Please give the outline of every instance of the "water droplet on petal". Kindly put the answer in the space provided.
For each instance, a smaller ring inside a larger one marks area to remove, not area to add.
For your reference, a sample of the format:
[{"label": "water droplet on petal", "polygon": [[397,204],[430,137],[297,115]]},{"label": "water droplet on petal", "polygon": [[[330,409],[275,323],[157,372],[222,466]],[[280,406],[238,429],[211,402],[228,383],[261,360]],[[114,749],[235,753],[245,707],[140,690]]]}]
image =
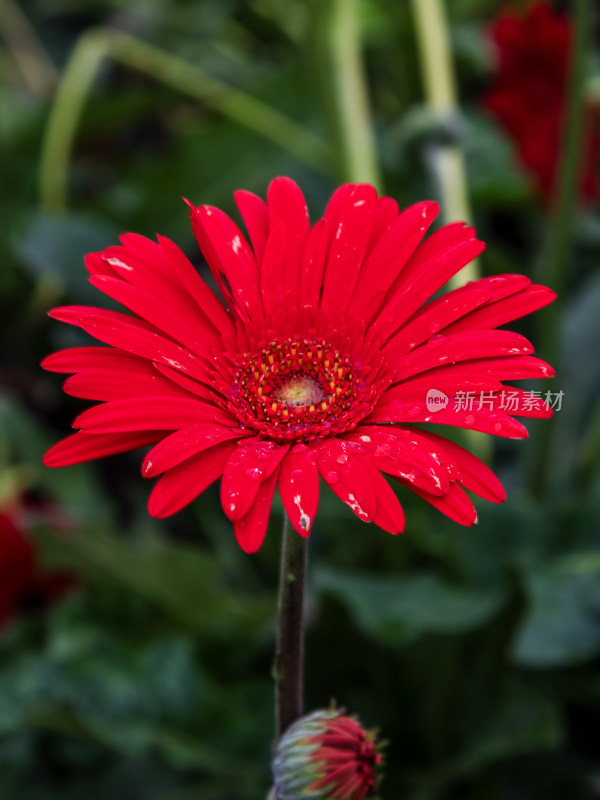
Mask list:
[{"label": "water droplet on petal", "polygon": [[360,442],[354,441],[346,441],[346,449],[350,452],[354,452],[359,453],[364,451],[365,447]]},{"label": "water droplet on petal", "polygon": [[301,476],[303,475],[302,470],[296,469],[298,470],[293,470],[290,475],[290,478],[294,481],[296,481],[303,477]]},{"label": "water droplet on petal", "polygon": [[254,481],[258,481],[262,479],[263,473],[262,469],[256,467],[252,467],[245,470],[245,475],[249,480]]},{"label": "water droplet on petal", "polygon": [[378,444],[373,451],[373,455],[376,457],[384,457],[390,454],[392,450],[392,446],[385,442],[384,443]]},{"label": "water droplet on petal", "polygon": [[436,333],[441,329],[442,325],[439,321],[432,321],[429,326],[430,329],[432,333]]},{"label": "water droplet on petal", "polygon": [[413,406],[415,407],[412,407],[406,412],[408,417],[413,418],[419,416],[423,413],[423,409],[422,408],[418,406]]},{"label": "water droplet on petal", "polygon": [[503,426],[502,423],[498,422],[497,421],[494,425],[494,432],[495,430],[498,434],[499,433],[503,430]]},{"label": "water droplet on petal", "polygon": [[340,476],[338,472],[334,471],[329,471],[326,475],[326,479],[328,483],[333,484],[338,483],[340,480]]},{"label": "water droplet on petal", "polygon": [[338,456],[336,460],[338,464],[344,465],[348,464],[349,459],[347,455],[343,453]]},{"label": "water droplet on petal", "polygon": [[473,426],[475,424],[476,420],[475,416],[471,415],[467,415],[465,418],[465,425],[469,426]]},{"label": "water droplet on petal", "polygon": [[262,448],[255,450],[254,454],[258,460],[263,461],[269,459],[271,455],[272,449]]},{"label": "water droplet on petal", "polygon": [[293,446],[292,451],[294,453],[306,453],[308,449],[308,445],[304,443],[298,443]]}]

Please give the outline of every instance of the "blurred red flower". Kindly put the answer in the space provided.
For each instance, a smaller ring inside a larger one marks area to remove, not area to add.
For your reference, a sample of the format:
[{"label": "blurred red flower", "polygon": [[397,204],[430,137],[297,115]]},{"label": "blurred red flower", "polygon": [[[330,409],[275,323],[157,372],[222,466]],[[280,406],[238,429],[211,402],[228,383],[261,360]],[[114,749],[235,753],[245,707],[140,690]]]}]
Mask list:
[{"label": "blurred red flower", "polygon": [[[525,11],[507,10],[501,13],[491,25],[490,35],[497,48],[498,67],[492,87],[484,97],[484,103],[498,119],[513,139],[522,165],[535,176],[539,192],[546,203],[551,202],[556,181],[565,118],[568,76],[573,40],[573,32],[570,17],[553,10],[547,2],[535,2]],[[580,191],[582,198],[589,202],[598,199],[600,191],[600,136],[598,108],[588,105],[585,110],[581,160]]]},{"label": "blurred red flower", "polygon": [[[212,206],[191,207],[192,226],[223,299],[217,298],[176,245],[160,236],[157,243],[131,233],[121,237],[122,245],[86,257],[91,284],[128,308],[132,315],[75,305],[52,310],[52,317],[80,327],[109,347],[77,347],[46,357],[45,369],[76,373],[64,383],[66,393],[103,402],[83,412],[72,425],[81,431],[57,444],[45,456],[47,466],[62,466],[154,444],[143,463],[143,476],[161,476],[150,495],[149,512],[158,518],[176,513],[221,476],[221,503],[245,552],[257,551],[263,541],[277,481],[285,510],[298,534],[308,536],[318,505],[320,477],[358,517],[397,534],[405,520],[398,498],[381,473],[389,475],[454,520],[472,526],[477,516],[464,488],[496,503],[505,499],[504,491],[492,472],[461,446],[410,424],[428,422],[464,427],[512,438],[526,438],[527,430],[510,415],[546,417],[552,413],[546,404],[524,391],[510,388],[519,408],[505,408],[503,380],[550,376],[553,369],[532,355],[533,346],[521,335],[495,328],[548,304],[555,293],[517,274],[485,278],[431,301],[438,289],[484,249],[473,229],[461,223],[447,225],[422,242],[438,211],[437,203],[421,202],[399,213],[396,202],[367,185],[344,185],[333,194],[323,217],[311,230],[304,198],[295,182],[279,177],[269,187],[267,203],[247,191],[235,195],[253,246],[229,217]],[[471,409],[460,401],[465,392],[486,392],[486,401]],[[445,404],[429,406],[431,389]]]},{"label": "blurred red flower", "polygon": [[39,564],[35,549],[19,518],[23,513],[23,508],[0,509],[0,626],[4,626],[15,618],[39,611],[64,595],[76,583],[73,576],[63,572],[50,572],[43,570]]}]

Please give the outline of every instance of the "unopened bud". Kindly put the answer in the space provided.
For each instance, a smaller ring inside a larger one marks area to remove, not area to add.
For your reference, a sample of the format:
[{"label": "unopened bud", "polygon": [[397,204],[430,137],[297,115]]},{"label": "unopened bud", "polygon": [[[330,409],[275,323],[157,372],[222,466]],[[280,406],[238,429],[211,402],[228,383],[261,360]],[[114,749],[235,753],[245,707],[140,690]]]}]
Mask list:
[{"label": "unopened bud", "polygon": [[377,772],[382,760],[372,732],[365,731],[356,719],[346,715],[341,710],[319,710],[298,720],[290,726],[279,742],[273,763],[274,783],[278,800],[362,800],[372,796],[378,777]]}]

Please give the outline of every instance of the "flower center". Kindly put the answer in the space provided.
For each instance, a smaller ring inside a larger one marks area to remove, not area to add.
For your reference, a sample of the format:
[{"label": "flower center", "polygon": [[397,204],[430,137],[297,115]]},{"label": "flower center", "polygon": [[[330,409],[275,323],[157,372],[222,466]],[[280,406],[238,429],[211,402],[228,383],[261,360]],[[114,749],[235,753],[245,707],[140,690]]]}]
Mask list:
[{"label": "flower center", "polygon": [[360,355],[360,347],[355,347],[351,354],[342,353],[341,348],[324,338],[295,336],[273,337],[274,331],[270,330],[272,338],[266,341],[246,340],[252,351],[234,356],[229,364],[221,363],[216,367],[228,384],[226,395],[228,410],[237,417],[244,427],[253,429],[266,438],[282,441],[308,441],[315,438],[338,434],[352,429],[369,414],[387,383],[382,373],[386,372],[379,355],[372,355],[372,364],[365,364]]},{"label": "flower center", "polygon": [[289,407],[295,408],[303,406],[309,406],[320,402],[323,398],[325,394],[320,384],[315,380],[307,375],[298,374],[289,378],[289,379],[282,383],[276,395],[276,399],[284,403]]}]

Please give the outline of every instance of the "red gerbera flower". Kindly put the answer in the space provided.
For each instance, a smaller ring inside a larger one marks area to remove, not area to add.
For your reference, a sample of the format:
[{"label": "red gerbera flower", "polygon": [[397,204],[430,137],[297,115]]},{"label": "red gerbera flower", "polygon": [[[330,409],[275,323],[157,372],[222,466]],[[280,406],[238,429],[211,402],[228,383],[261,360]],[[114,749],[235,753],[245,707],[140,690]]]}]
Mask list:
[{"label": "red gerbera flower", "polygon": [[38,562],[37,555],[30,540],[17,519],[17,512],[6,509],[6,513],[0,510],[0,626],[4,626],[14,617],[43,608],[60,597],[75,584],[71,575],[61,572],[48,573],[42,570]]},{"label": "red gerbera flower", "polygon": [[[526,429],[503,409],[506,395],[502,380],[552,375],[551,367],[531,355],[532,346],[523,336],[494,328],[547,304],[555,294],[517,274],[482,279],[420,306],[485,247],[463,223],[449,224],[421,242],[439,209],[434,202],[422,202],[399,213],[395,202],[367,185],[344,185],[334,193],[321,220],[311,230],[303,196],[294,182],[280,177],[270,185],[267,204],[251,193],[238,191],[236,199],[250,236],[252,247],[229,217],[213,206],[190,207],[194,231],[223,299],[212,292],[178,248],[162,236],[157,243],[134,234],[123,235],[120,245],[86,257],[91,283],[130,310],[131,315],[79,305],[55,309],[50,316],[80,327],[110,347],[79,347],[50,355],[43,363],[48,370],[77,373],[64,382],[67,394],[104,402],[83,412],[72,424],[81,431],[52,447],[44,459],[48,466],[63,466],[151,444],[155,445],[142,463],[145,478],[162,474],[149,498],[149,513],[160,518],[177,512],[220,476],[222,506],[243,549],[251,553],[262,545],[276,483],[291,524],[307,537],[317,510],[320,478],[360,517],[396,534],[404,528],[400,501],[381,473],[386,473],[458,522],[473,525],[477,516],[464,488],[495,502],[505,499],[501,485],[489,469],[458,445],[411,425],[418,421],[448,424],[510,437],[527,437]],[[512,388],[523,416],[549,416],[548,406],[524,392]],[[447,398],[445,408],[429,411],[426,393],[433,389]],[[461,392],[486,392],[485,403],[465,408]]]},{"label": "red gerbera flower", "polygon": [[373,734],[366,732],[354,718],[345,715],[340,711],[329,711],[321,710],[299,719],[289,727],[279,742],[273,763],[273,770],[276,794],[279,800],[301,800],[306,797],[315,800],[363,800],[371,795],[376,786],[378,769],[382,762]]},{"label": "red gerbera flower", "polygon": [[[505,11],[496,18],[491,27],[490,34],[498,50],[498,71],[491,89],[484,98],[485,104],[496,116],[514,140],[520,161],[536,178],[540,193],[547,202],[551,202],[557,174],[565,114],[568,73],[573,41],[572,21],[565,15],[555,12],[547,2],[532,3],[527,12]],[[586,110],[582,143],[583,150],[580,183],[581,195],[589,202],[599,196],[600,138],[598,109],[590,106]]]}]

